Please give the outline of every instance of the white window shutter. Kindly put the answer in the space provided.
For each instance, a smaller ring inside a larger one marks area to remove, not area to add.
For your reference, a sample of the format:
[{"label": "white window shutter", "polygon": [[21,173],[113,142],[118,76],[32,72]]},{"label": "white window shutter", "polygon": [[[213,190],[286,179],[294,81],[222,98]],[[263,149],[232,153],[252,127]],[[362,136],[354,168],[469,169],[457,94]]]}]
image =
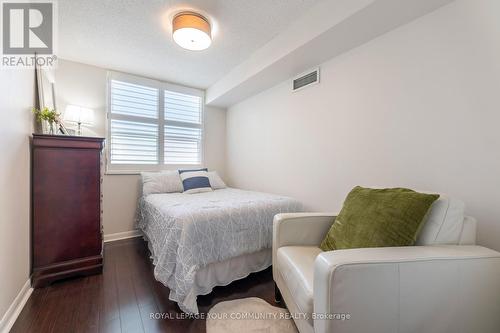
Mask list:
[{"label": "white window shutter", "polygon": [[164,134],[164,152],[165,164],[200,164],[202,152],[202,101],[201,97],[169,91],[164,91],[165,123]]},{"label": "white window shutter", "polygon": [[158,125],[156,124],[111,119],[111,163],[118,164],[158,164]]},{"label": "white window shutter", "polygon": [[108,90],[109,97],[108,114],[108,127],[109,149],[108,170],[117,172],[126,171],[161,170],[164,165],[173,165],[181,167],[185,165],[202,165],[203,129],[203,92],[196,89],[178,86],[170,84],[120,73],[109,72]]},{"label": "white window shutter", "polygon": [[111,118],[110,126],[111,164],[158,164],[158,98],[159,91],[157,89],[119,81],[111,80],[110,98]]},{"label": "white window shutter", "polygon": [[123,115],[144,117],[158,119],[158,89],[114,80],[111,80],[111,112],[114,114],[119,114]]}]

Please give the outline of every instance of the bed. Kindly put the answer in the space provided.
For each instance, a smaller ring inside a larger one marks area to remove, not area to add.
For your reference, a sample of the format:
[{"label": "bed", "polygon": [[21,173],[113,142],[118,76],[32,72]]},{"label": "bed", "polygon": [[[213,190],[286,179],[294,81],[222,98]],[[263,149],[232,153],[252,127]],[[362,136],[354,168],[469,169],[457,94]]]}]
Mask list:
[{"label": "bed", "polygon": [[274,215],[286,212],[298,212],[302,210],[302,205],[294,199],[265,193],[247,191],[231,188],[225,188],[210,192],[193,194],[175,193],[150,194],[139,199],[137,224],[148,243],[154,266],[154,277],[170,289],[169,298],[177,303],[182,311],[192,314],[198,314],[196,299],[198,295],[208,294],[216,286],[223,286],[247,276],[251,273],[265,269],[271,265],[272,226]]}]

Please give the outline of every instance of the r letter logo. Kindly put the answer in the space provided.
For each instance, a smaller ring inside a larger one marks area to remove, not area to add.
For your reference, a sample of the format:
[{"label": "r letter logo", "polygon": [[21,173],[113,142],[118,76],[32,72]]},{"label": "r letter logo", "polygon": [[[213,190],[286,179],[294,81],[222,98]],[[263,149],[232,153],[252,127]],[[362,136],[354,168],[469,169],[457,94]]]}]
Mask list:
[{"label": "r letter logo", "polygon": [[3,54],[14,54],[18,55],[23,54],[53,54],[53,3],[24,3],[4,2],[2,10],[3,32]]}]

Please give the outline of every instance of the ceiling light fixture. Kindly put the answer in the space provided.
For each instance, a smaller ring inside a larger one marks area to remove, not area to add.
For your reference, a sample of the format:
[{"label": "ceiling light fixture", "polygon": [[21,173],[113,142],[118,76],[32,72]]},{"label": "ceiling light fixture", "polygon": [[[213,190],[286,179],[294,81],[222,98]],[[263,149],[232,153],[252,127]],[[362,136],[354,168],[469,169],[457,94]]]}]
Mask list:
[{"label": "ceiling light fixture", "polygon": [[176,43],[183,48],[190,50],[203,50],[207,48],[211,45],[211,26],[207,19],[199,14],[192,12],[183,12],[176,15],[172,21],[173,27],[173,38]]}]

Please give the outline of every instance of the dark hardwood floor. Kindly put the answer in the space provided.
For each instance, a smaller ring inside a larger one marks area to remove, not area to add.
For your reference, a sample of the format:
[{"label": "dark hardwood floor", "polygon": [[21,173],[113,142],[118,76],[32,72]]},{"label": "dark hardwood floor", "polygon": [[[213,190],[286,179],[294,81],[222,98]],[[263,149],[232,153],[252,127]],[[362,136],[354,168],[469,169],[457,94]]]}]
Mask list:
[{"label": "dark hardwood floor", "polygon": [[[169,290],[154,279],[153,270],[146,244],[141,238],[107,243],[104,250],[104,269],[103,274],[73,279],[55,283],[48,287],[34,291],[10,332],[67,332],[129,332],[133,333],[144,332],[205,332],[205,321],[201,319],[185,319],[176,304],[168,299]],[[221,301],[249,297],[259,297],[274,305],[274,286],[270,268],[262,272],[255,273],[244,279],[234,282],[228,286],[215,288],[211,294],[197,297],[200,313],[207,313],[211,307]],[[150,319],[153,313],[168,314],[172,319]]]}]

